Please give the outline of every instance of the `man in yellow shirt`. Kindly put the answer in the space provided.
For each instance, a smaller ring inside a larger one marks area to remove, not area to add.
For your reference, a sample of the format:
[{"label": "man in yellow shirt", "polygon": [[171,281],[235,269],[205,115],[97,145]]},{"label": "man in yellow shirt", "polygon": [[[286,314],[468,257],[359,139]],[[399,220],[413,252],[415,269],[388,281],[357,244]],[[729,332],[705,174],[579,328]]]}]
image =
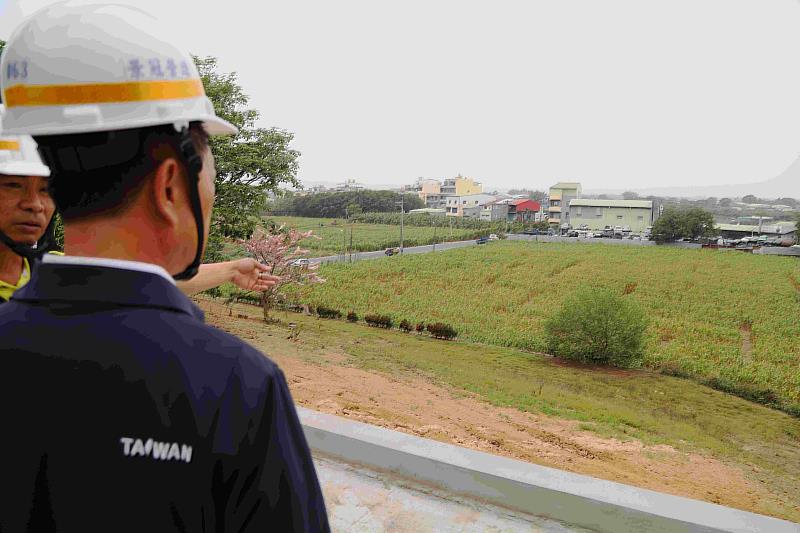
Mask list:
[{"label": "man in yellow shirt", "polygon": [[[47,235],[55,210],[55,205],[47,190],[50,171],[40,160],[34,139],[28,136],[0,136],[0,303],[8,301],[14,292],[28,283],[31,273],[30,263],[26,256],[34,256],[37,249],[49,246]],[[197,275],[191,279],[177,282],[178,288],[189,296],[229,281],[246,290],[262,291],[274,284],[275,278],[266,272],[268,267],[250,258],[233,261],[201,265]],[[3,110],[0,104],[0,116]]]},{"label": "man in yellow shirt", "polygon": [[25,255],[32,255],[33,248],[45,234],[55,211],[55,205],[48,192],[49,168],[42,163],[37,154],[35,141],[31,137],[23,136],[0,136],[0,303],[8,300],[15,291],[25,285],[30,279],[30,264]]}]

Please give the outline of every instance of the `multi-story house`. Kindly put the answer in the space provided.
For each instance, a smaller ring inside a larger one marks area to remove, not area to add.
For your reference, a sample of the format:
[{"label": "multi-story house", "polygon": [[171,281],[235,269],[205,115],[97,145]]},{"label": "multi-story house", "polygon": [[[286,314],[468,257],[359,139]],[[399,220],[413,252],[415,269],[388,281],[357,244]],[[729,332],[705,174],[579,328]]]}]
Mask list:
[{"label": "multi-story house", "polygon": [[457,177],[445,179],[442,184],[441,189],[441,194],[445,196],[465,196],[469,195],[480,194],[483,192],[482,185],[469,178],[458,175]]},{"label": "multi-story house", "polygon": [[548,221],[551,225],[562,226],[571,224],[570,215],[570,200],[580,198],[581,194],[581,184],[577,182],[560,182],[549,188],[549,193],[548,216]]},{"label": "multi-story house", "polygon": [[441,182],[436,179],[419,178],[415,184],[411,186],[409,190],[416,192],[420,198],[425,204],[427,208],[442,208],[444,203],[445,197],[441,192]]},{"label": "multi-story house", "polygon": [[[482,206],[497,199],[495,196],[484,194],[471,194],[473,195],[455,196],[448,196],[446,200],[445,207],[448,216],[453,216],[460,217],[464,216],[464,209]],[[474,210],[470,212],[475,218],[479,218],[480,212]]]}]

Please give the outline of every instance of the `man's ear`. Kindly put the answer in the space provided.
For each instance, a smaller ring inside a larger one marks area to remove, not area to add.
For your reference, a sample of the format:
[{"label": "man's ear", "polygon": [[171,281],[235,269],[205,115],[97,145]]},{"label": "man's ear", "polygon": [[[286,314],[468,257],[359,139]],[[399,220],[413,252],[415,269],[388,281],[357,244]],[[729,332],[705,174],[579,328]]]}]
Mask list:
[{"label": "man's ear", "polygon": [[182,175],[181,166],[174,157],[166,157],[155,170],[151,182],[152,189],[151,193],[154,211],[157,217],[172,227],[177,227],[181,218],[179,208],[182,201],[182,185],[185,181]]}]

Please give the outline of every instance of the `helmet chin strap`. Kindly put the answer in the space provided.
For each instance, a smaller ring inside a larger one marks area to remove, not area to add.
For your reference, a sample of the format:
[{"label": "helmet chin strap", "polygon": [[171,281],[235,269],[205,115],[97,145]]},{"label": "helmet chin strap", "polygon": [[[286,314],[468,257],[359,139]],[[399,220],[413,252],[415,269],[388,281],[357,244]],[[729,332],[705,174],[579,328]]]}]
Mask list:
[{"label": "helmet chin strap", "polygon": [[180,147],[187,174],[189,193],[189,197],[197,231],[197,249],[192,263],[181,272],[172,276],[176,280],[185,280],[190,279],[196,275],[202,260],[204,244],[204,225],[203,216],[199,193],[199,174],[202,168],[202,160],[194,146],[188,127],[183,127],[180,131]]},{"label": "helmet chin strap", "polygon": [[10,238],[7,234],[0,230],[0,241],[11,249],[14,253],[31,261],[39,259],[43,256],[54,241],[54,230],[55,226],[54,217],[52,217],[47,227],[43,236],[35,246],[19,243]]}]

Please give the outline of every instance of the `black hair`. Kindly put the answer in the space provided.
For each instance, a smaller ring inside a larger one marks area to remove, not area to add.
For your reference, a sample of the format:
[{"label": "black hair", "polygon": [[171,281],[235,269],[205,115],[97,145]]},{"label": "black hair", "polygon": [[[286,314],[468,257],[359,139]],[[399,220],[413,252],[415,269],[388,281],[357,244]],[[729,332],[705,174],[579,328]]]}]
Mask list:
[{"label": "black hair", "polygon": [[[51,169],[50,192],[62,217],[66,222],[91,217],[113,215],[124,211],[138,195],[146,181],[159,164],[169,157],[176,157],[183,163],[180,146],[181,135],[171,124],[143,128],[77,134],[35,136],[42,158]],[[189,129],[193,145],[198,154],[203,154],[209,147],[208,135],[200,122],[192,122]]]}]

